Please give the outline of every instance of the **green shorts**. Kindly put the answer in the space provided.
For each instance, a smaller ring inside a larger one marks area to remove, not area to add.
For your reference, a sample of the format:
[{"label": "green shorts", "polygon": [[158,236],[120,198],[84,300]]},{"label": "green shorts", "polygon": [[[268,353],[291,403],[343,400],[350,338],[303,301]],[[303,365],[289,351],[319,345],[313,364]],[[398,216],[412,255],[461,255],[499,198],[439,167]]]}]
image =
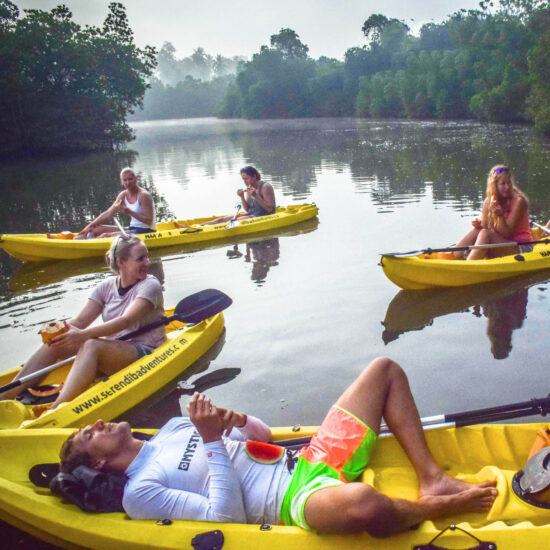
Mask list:
[{"label": "green shorts", "polygon": [[304,512],[306,501],[311,495],[319,490],[340,485],[355,480],[364,472],[377,439],[376,433],[363,422],[352,414],[337,406],[333,406],[325,418],[318,432],[312,439],[309,446],[300,451],[296,467],[284,497],[280,513],[281,521],[286,525],[297,525],[307,530],[311,530],[305,519]]}]

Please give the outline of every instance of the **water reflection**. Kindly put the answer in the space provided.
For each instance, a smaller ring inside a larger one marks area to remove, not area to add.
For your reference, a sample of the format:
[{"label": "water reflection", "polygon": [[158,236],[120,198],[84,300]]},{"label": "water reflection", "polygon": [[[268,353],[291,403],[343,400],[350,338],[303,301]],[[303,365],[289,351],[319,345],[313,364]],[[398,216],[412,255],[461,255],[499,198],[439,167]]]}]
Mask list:
[{"label": "water reflection", "polygon": [[227,251],[227,257],[231,260],[243,257],[245,262],[252,264],[251,275],[251,280],[255,282],[258,286],[263,286],[266,280],[270,268],[277,266],[280,254],[279,238],[273,238],[260,241],[251,242],[240,246],[245,248],[244,255],[241,251],[237,243],[231,249]]},{"label": "water reflection", "polygon": [[512,332],[522,327],[527,314],[528,292],[529,287],[548,280],[550,276],[550,271],[545,271],[518,278],[465,287],[445,289],[433,289],[421,291],[407,290],[400,290],[389,304],[383,324],[384,328],[382,336],[383,343],[388,344],[406,332],[422,330],[426,327],[431,326],[436,318],[455,313],[467,313],[479,317],[485,316],[487,320],[487,333],[491,346],[491,351],[495,359],[503,359],[509,356],[512,349]]},{"label": "water reflection", "polygon": [[[15,295],[31,291],[43,287],[47,287],[74,277],[77,284],[88,281],[93,281],[99,273],[110,274],[104,258],[98,257],[75,260],[57,261],[45,263],[38,263],[30,262],[20,264],[8,281],[8,290]],[[151,257],[148,272],[156,277],[164,285],[164,273],[161,257]]]},{"label": "water reflection", "polygon": [[[138,154],[134,151],[124,151],[63,158],[34,160],[33,162],[14,161],[2,164],[2,175],[1,188],[3,196],[0,202],[0,233],[41,233],[80,229],[89,221],[110,206],[120,191],[119,172],[124,167],[135,163]],[[152,193],[160,220],[171,214],[163,197],[159,195],[151,178],[138,170],[137,174],[142,185]]]}]

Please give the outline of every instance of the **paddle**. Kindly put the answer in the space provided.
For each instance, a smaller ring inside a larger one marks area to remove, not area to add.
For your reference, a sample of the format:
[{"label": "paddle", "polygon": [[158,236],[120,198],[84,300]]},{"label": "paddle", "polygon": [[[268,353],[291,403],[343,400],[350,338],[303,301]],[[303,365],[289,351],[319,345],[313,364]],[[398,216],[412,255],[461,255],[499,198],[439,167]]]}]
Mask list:
[{"label": "paddle", "polygon": [[123,227],[120,223],[117,217],[113,217],[113,218],[121,233],[121,234],[126,235],[127,235],[127,233]]},{"label": "paddle", "polygon": [[[548,397],[542,398],[536,398],[526,401],[505,405],[462,412],[424,417],[420,419],[424,429],[433,429],[440,428],[457,427],[492,422],[532,415],[539,414],[543,416],[550,412],[550,393]],[[304,438],[291,439],[275,442],[279,445],[289,447],[309,442],[310,437],[302,437]],[[391,433],[386,424],[382,423],[380,427],[380,434],[382,435]]]},{"label": "paddle", "polygon": [[515,242],[509,242],[477,245],[461,246],[438,248],[428,248],[420,250],[405,252],[384,253],[380,256],[388,256],[392,257],[397,256],[415,256],[419,254],[430,254],[440,252],[445,252],[462,251],[480,248],[493,248],[513,246],[539,244],[550,244],[550,239],[537,240],[527,241],[519,243]]},{"label": "paddle", "polygon": [[533,221],[530,223],[536,227],[542,230],[544,233],[549,234],[550,234],[550,229],[537,223]]},{"label": "paddle", "polygon": [[[118,338],[120,340],[128,340],[136,336],[147,332],[157,327],[166,325],[175,320],[188,324],[194,325],[222,311],[231,305],[232,299],[221,291],[214,289],[208,289],[193,294],[181,300],[177,305],[173,315],[165,317]],[[62,361],[46,367],[38,371],[29,374],[0,387],[0,393],[12,389],[21,385],[29,380],[42,376],[74,360],[76,355]]]},{"label": "paddle", "polygon": [[192,382],[186,380],[178,382],[176,392],[177,390],[178,395],[192,395],[196,392],[202,393],[211,388],[228,382],[234,379],[241,372],[241,368],[221,368],[206,374],[197,378]]},{"label": "paddle", "polygon": [[235,222],[237,218],[239,212],[241,208],[241,204],[239,203],[236,208],[236,210],[235,214],[231,220],[229,221],[225,227],[225,229],[229,229],[237,225]]}]

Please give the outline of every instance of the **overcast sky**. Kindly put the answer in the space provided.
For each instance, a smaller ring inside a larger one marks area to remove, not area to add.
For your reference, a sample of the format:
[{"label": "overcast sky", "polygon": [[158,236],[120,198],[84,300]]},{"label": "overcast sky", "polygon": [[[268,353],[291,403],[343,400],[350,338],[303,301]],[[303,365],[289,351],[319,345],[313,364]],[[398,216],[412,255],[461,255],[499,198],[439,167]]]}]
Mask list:
[{"label": "overcast sky", "polygon": [[[479,0],[274,0],[270,2],[263,0],[120,0],[126,7],[128,18],[138,46],[152,45],[159,49],[165,41],[171,42],[176,49],[176,58],[189,56],[196,47],[201,46],[211,55],[220,54],[227,57],[243,55],[249,58],[253,53],[257,53],[263,44],[269,44],[269,37],[287,26],[296,31],[303,43],[309,46],[311,56],[317,58],[322,55],[342,59],[347,48],[364,45],[361,28],[365,20],[372,14],[382,14],[389,18],[396,18],[403,21],[416,33],[423,24],[430,21],[440,22],[461,8],[478,9]],[[73,18],[78,24],[101,25],[107,13],[110,0],[11,0],[20,8],[35,8],[49,10],[62,2],[73,12]]]}]

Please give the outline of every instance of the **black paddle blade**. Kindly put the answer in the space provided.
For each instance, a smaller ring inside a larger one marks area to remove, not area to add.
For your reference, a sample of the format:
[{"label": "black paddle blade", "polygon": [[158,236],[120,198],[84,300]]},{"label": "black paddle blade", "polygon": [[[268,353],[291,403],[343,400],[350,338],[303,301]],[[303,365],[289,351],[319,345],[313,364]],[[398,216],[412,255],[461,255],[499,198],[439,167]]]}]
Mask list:
[{"label": "black paddle blade", "polygon": [[195,391],[202,393],[208,389],[229,382],[241,373],[241,368],[222,368],[206,374],[198,378],[193,382],[179,382],[177,390],[179,395],[193,395]]},{"label": "black paddle blade", "polygon": [[185,298],[178,303],[175,309],[175,317],[182,322],[187,323],[195,324],[216,314],[224,310],[232,304],[232,299],[221,291],[214,289],[207,289],[191,295]]}]

